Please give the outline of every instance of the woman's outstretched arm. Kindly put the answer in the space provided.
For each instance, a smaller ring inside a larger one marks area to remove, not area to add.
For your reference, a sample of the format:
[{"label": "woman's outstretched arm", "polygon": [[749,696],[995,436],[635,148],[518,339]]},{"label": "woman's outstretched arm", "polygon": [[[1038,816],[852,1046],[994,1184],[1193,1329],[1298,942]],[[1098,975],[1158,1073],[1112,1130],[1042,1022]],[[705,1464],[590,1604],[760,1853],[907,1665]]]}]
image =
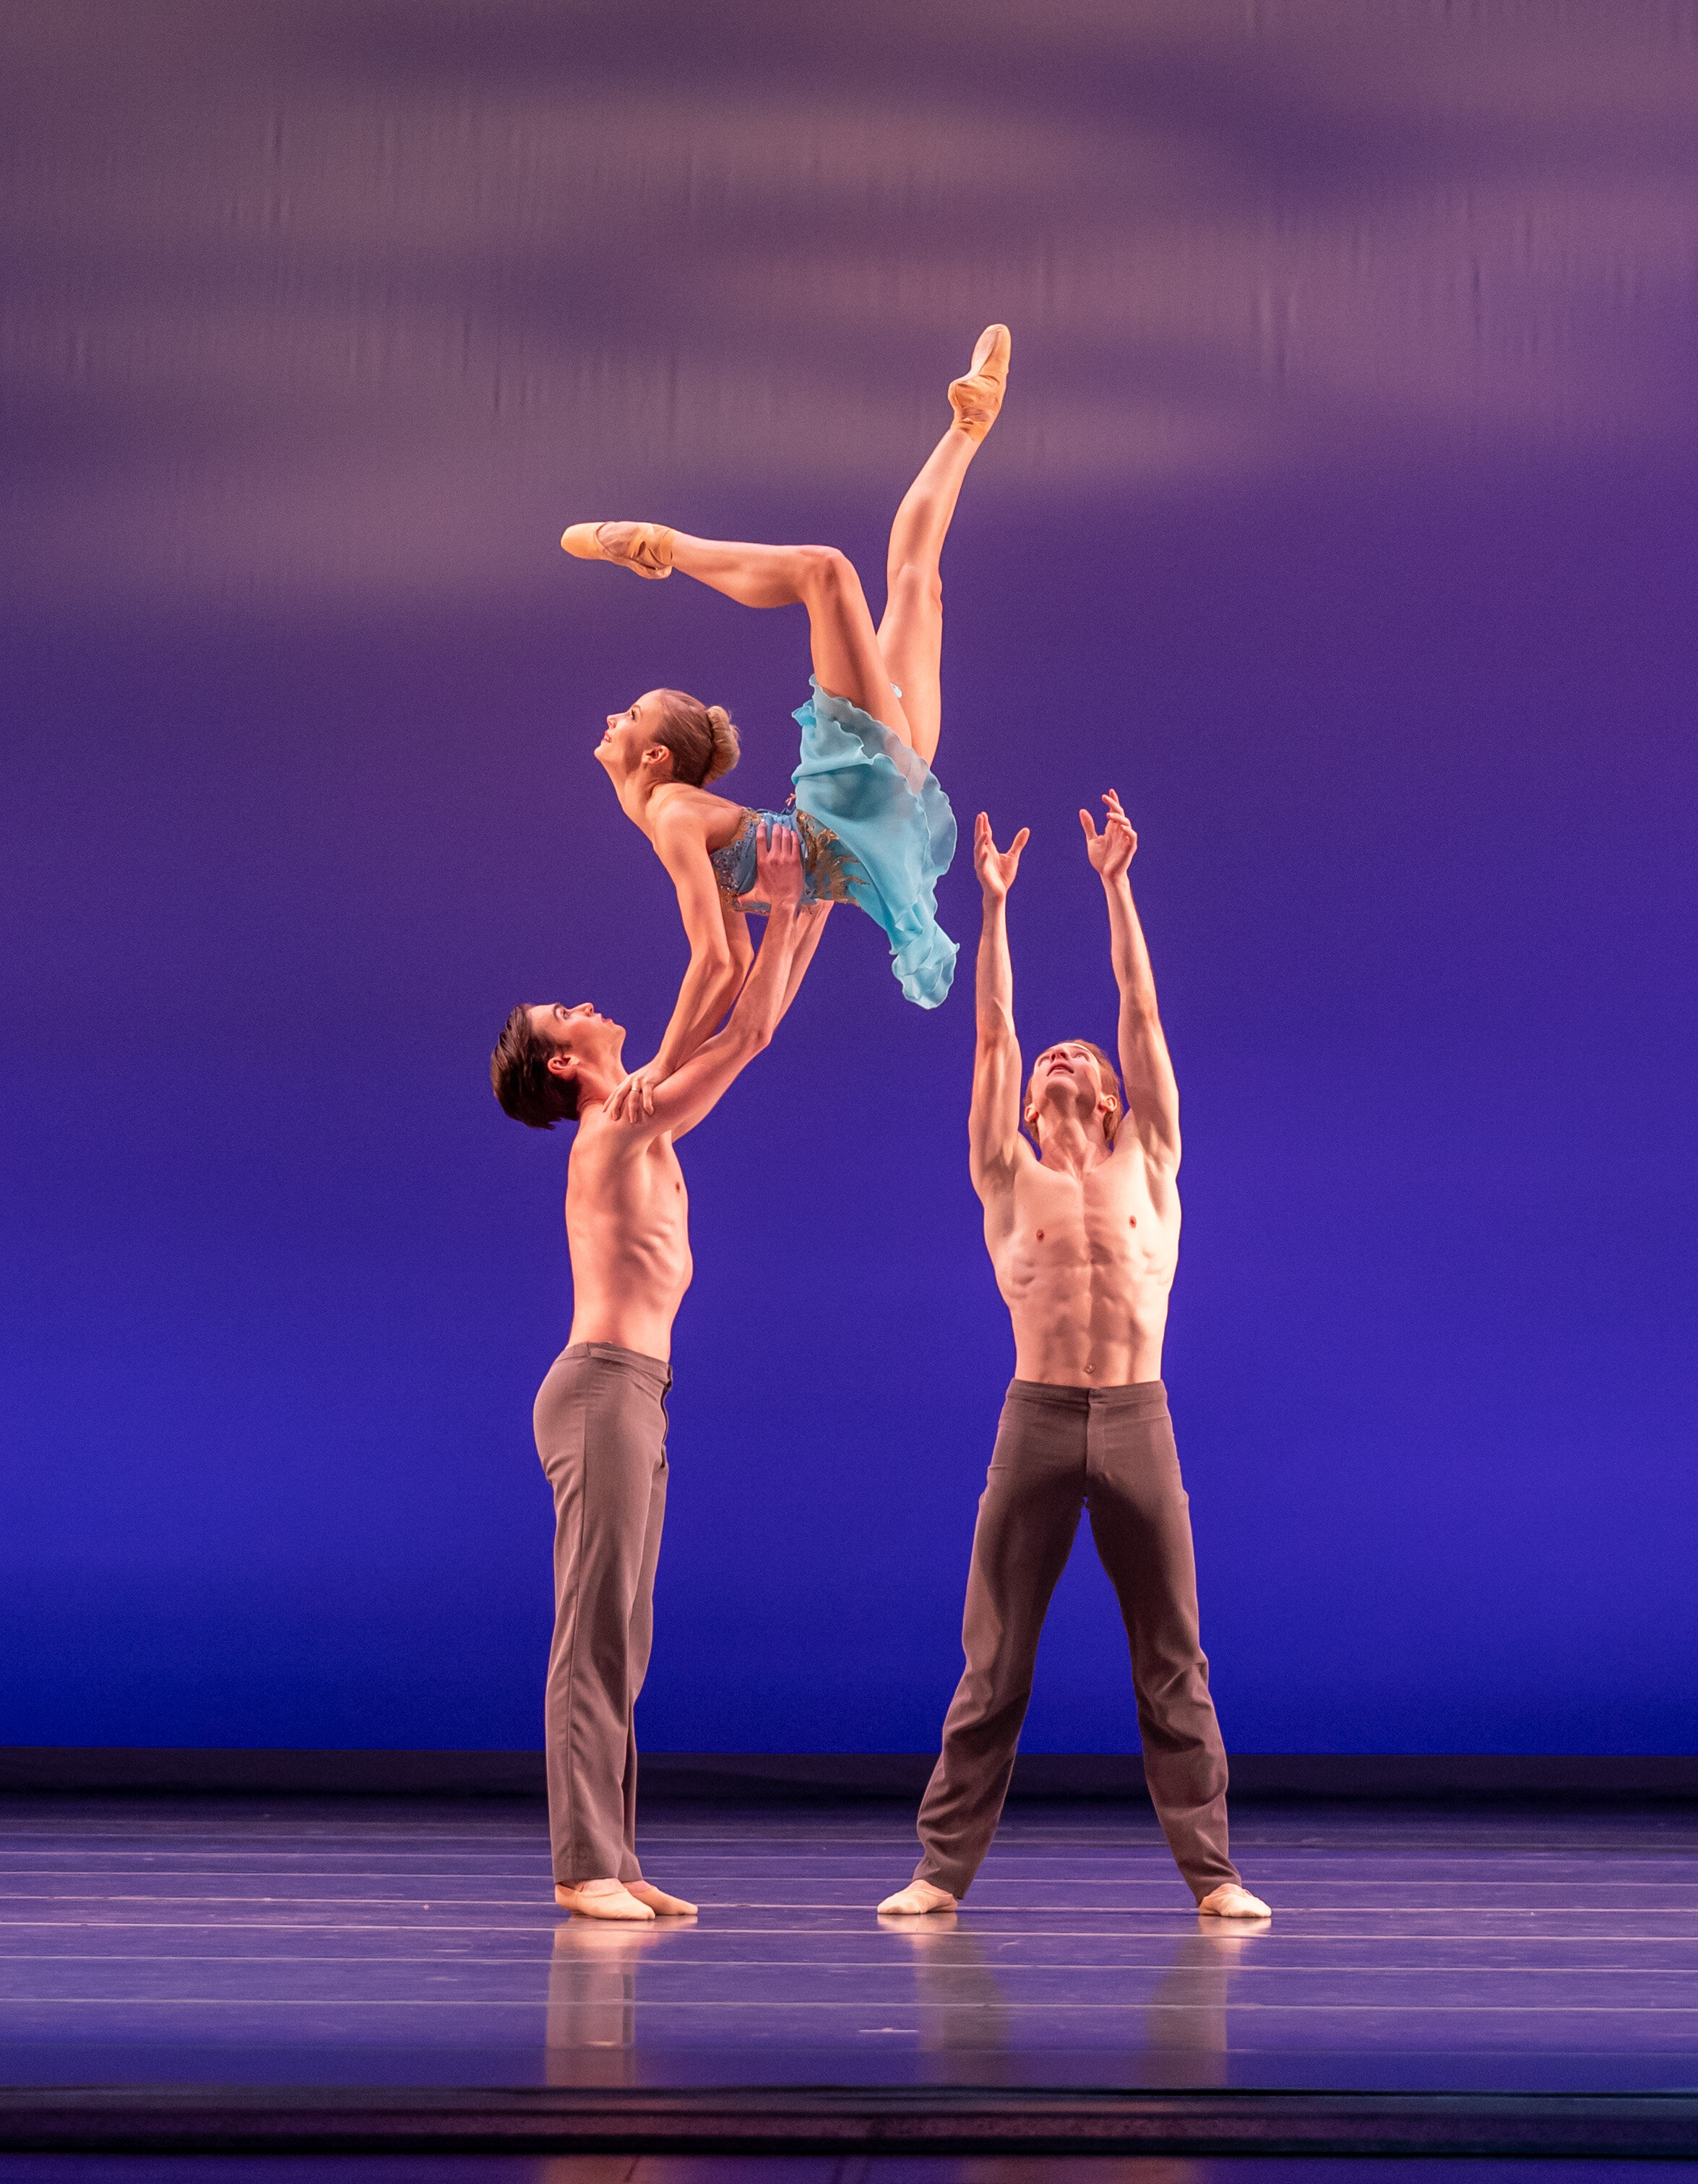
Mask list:
[{"label": "woman's outstretched arm", "polygon": [[608,1099],[605,1112],[611,1119],[643,1119],[652,1110],[654,1088],[672,1074],[710,1038],[733,1002],[746,977],[752,952],[744,921],[738,916],[739,936],[727,915],[706,848],[702,823],[683,813],[663,812],[655,822],[653,838],[656,850],[674,883],[691,953],[674,1009],[658,1050],[651,1061],[627,1076]]}]

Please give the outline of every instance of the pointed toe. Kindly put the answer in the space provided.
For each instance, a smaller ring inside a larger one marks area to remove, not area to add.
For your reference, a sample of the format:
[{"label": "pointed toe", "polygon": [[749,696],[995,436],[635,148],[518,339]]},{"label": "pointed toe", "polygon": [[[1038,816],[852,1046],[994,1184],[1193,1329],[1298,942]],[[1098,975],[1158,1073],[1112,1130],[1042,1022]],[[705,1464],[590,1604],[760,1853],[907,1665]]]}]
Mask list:
[{"label": "pointed toe", "polygon": [[[611,562],[649,579],[663,579],[671,575],[674,532],[669,526],[643,522],[581,522],[570,526],[560,538],[562,549],[575,558]],[[598,535],[604,528],[626,531],[630,535],[616,542],[604,542]]]},{"label": "pointed toe", "polygon": [[998,415],[1005,395],[1012,338],[1008,326],[998,322],[985,328],[976,343],[968,374],[949,383],[949,398],[957,422],[977,439],[983,438]]}]

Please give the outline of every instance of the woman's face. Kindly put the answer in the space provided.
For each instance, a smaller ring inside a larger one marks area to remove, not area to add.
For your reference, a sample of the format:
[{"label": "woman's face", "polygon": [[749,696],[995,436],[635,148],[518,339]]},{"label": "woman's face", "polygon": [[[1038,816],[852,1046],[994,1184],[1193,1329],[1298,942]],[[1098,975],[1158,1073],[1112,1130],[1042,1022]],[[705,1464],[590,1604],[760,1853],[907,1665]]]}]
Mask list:
[{"label": "woman's face", "polygon": [[657,693],[646,693],[624,712],[606,716],[606,730],[594,753],[616,783],[637,772],[644,751],[656,747],[654,731],[660,722],[660,703]]}]

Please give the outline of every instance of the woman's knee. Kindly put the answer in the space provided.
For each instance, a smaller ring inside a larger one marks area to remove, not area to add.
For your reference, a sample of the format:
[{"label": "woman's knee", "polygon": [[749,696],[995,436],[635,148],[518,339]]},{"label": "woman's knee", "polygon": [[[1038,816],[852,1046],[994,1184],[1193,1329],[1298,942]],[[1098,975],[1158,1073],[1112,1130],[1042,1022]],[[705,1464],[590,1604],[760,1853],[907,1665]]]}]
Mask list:
[{"label": "woman's knee", "polygon": [[807,596],[822,599],[846,597],[859,591],[859,580],[851,561],[840,549],[827,546],[808,545],[797,549],[801,566],[801,582]]},{"label": "woman's knee", "polygon": [[928,610],[941,614],[943,598],[941,578],[936,566],[905,560],[892,564],[888,570],[887,593],[888,606],[913,615]]}]

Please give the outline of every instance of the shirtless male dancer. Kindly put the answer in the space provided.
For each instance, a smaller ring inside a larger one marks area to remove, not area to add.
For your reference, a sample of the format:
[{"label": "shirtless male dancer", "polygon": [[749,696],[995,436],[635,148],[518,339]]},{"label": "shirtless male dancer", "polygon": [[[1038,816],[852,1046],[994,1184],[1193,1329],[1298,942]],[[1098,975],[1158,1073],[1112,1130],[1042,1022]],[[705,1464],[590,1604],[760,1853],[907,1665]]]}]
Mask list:
[{"label": "shirtless male dancer", "polygon": [[1137,838],[1113,792],[1103,833],[1082,811],[1089,860],[1104,883],[1120,1005],[1118,1044],[1126,1108],[1110,1057],[1087,1041],[1067,1041],[1040,1054],[1022,1100],[1005,905],[1028,830],[999,853],[984,813],[977,817],[974,856],[984,902],[977,972],[977,1039],[969,1126],[971,1176],[983,1206],[986,1242],[1013,1325],[1017,1354],[976,1524],[964,1614],[965,1671],[946,1717],[941,1752],[918,1815],[923,1855],[910,1884],[878,1905],[881,1914],[953,1911],[983,1860],[1001,1814],[1030,1692],[1042,1623],[1086,1507],[1098,1553],[1115,1587],[1127,1632],[1148,1789],[1174,1857],[1202,1912],[1234,1919],[1268,1916],[1268,1906],[1244,1889],[1228,1853],[1227,1765],[1200,1641],[1192,1536],[1160,1366],[1179,1234],[1177,1092],[1127,875]]},{"label": "shirtless male dancer", "polygon": [[653,1090],[649,1109],[611,1120],[604,1105],[626,1077],[623,1029],[587,1003],[515,1007],[491,1059],[492,1083],[506,1112],[537,1128],[576,1120],[565,1202],[575,1304],[568,1344],[543,1380],[533,1412],[537,1448],[555,1500],[555,1621],[545,1696],[546,1765],[555,1901],[573,1912],[606,1920],[693,1915],[698,1907],[644,1882],[635,1850],[637,1756],[632,1716],[651,1652],[653,1593],[667,1485],[665,1401],[672,1323],[693,1273],[686,1192],[675,1141],[702,1120],[749,1061],[768,1044],[813,956],[830,905],[802,905],[803,870],[796,833],[776,827],[757,846],[755,894],[771,907],[765,937],[726,1025]]}]

